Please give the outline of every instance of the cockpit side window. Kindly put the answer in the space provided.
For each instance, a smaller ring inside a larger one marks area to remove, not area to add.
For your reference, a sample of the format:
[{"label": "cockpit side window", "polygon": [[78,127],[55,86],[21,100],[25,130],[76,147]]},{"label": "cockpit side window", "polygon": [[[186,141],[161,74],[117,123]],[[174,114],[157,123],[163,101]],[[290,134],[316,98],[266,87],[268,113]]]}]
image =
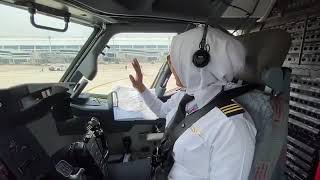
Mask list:
[{"label": "cockpit side window", "polygon": [[[0,33],[0,88],[6,88],[20,84],[27,83],[33,83],[58,82],[65,71],[78,53],[93,31],[93,28],[77,24],[70,22],[68,30],[65,32],[57,32],[39,29],[32,26],[29,19],[30,15],[27,10],[12,7],[4,5],[0,5],[0,20],[1,24]],[[64,21],[60,19],[39,14],[34,17],[36,22],[43,25],[59,28],[64,27]]]}]

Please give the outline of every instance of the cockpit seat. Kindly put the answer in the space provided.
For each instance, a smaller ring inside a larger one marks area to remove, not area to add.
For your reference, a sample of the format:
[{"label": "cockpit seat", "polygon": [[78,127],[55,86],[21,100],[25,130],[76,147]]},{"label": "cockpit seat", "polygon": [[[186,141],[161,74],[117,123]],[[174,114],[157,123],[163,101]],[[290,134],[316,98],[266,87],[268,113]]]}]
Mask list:
[{"label": "cockpit seat", "polygon": [[290,35],[286,32],[282,30],[267,30],[236,37],[243,43],[247,50],[246,66],[245,71],[239,74],[237,78],[253,83],[257,83],[265,85],[270,91],[267,93],[260,91],[252,91],[236,98],[236,101],[239,103],[249,112],[253,119],[257,130],[256,143],[254,158],[250,173],[249,180],[274,180],[285,179],[284,171],[287,139],[287,128],[289,105],[290,77],[291,69],[281,67],[289,50],[291,44]]}]

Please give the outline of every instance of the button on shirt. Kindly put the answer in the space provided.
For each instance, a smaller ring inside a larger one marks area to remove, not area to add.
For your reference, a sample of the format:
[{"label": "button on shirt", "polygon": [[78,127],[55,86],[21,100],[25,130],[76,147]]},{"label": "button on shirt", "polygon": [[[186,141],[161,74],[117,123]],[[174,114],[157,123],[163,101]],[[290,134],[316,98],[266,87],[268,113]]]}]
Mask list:
[{"label": "button on shirt", "polygon": [[[218,108],[216,107],[201,118],[181,135],[174,144],[173,155],[175,161],[168,178],[172,180],[247,180],[249,175],[254,153],[256,129],[250,116],[247,112],[229,117],[228,117]],[[168,101],[164,103],[148,90],[145,90],[141,95],[148,107],[159,117],[166,118],[166,126],[170,122],[176,111],[180,101],[185,94],[183,91],[179,91],[171,97]],[[195,110],[197,106],[193,100],[186,107],[186,112],[189,113]]]}]

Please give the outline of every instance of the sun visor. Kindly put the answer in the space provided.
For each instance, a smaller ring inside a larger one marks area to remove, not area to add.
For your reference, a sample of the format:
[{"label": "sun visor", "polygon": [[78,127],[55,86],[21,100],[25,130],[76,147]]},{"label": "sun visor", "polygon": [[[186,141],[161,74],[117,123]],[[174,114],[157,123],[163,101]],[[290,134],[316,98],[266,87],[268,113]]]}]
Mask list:
[{"label": "sun visor", "polygon": [[[269,74],[276,71],[279,76],[279,72],[274,69],[282,70],[281,68],[291,45],[291,41],[290,34],[283,30],[277,29],[272,29],[243,35],[235,37],[245,46],[247,52],[246,59],[246,64],[243,72],[239,73],[235,78],[243,80],[253,83],[263,84],[266,85],[271,84],[266,81],[273,81],[268,77],[275,77],[275,74],[271,75]],[[278,77],[279,80],[283,79]]]}]

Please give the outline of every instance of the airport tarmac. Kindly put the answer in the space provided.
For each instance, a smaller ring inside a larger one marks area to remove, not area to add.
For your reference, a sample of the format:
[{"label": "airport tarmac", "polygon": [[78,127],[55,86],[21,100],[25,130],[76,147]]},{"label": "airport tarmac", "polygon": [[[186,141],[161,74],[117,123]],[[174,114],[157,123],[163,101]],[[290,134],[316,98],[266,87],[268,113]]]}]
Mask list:
[{"label": "airport tarmac", "polygon": [[[7,88],[16,85],[26,83],[45,83],[58,82],[64,73],[64,71],[50,71],[49,69],[50,65],[0,65],[0,88]],[[98,64],[98,72],[94,80],[89,83],[85,90],[87,92],[103,94],[107,93],[111,91],[113,87],[120,86],[126,86],[131,87],[131,83],[128,77],[130,73],[134,74],[134,71],[130,63],[122,63],[118,64]],[[157,74],[159,70],[163,63],[141,63],[142,69],[144,76],[144,81],[147,87],[151,85]],[[174,83],[170,82],[170,86],[174,86]]]}]

